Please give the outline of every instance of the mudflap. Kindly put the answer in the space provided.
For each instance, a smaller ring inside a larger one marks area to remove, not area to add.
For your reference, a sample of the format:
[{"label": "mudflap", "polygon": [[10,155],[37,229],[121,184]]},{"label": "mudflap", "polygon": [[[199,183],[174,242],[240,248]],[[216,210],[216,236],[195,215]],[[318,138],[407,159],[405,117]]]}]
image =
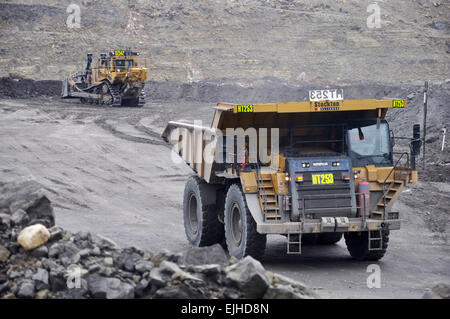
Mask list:
[{"label": "mudflap", "polygon": [[257,225],[257,230],[260,234],[259,227],[262,223],[263,225],[263,214],[259,203],[258,196],[257,194],[245,194],[245,198],[247,203],[247,206],[250,211],[251,214]]}]

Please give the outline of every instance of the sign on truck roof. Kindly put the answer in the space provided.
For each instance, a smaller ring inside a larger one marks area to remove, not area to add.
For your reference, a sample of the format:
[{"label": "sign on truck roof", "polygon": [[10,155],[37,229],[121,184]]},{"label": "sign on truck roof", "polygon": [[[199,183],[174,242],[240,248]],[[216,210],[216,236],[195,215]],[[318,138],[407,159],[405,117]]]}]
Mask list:
[{"label": "sign on truck roof", "polygon": [[267,104],[231,104],[219,103],[216,108],[223,111],[231,111],[234,113],[259,113],[263,112],[286,113],[328,112],[351,111],[358,111],[382,109],[395,108],[406,108],[407,104],[407,100],[403,99],[361,99],[359,100],[315,100],[296,102],[282,102]]}]

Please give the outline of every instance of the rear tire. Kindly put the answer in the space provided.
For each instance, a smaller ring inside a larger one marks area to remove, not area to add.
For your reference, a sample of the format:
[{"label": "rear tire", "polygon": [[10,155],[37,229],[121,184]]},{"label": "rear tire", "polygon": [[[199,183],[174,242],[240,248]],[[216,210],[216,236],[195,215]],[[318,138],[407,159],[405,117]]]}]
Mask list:
[{"label": "rear tire", "polygon": [[382,230],[382,250],[374,250],[370,251],[368,248],[368,232],[351,232],[344,235],[347,248],[351,256],[356,259],[362,261],[366,260],[375,261],[381,259],[385,254],[388,246],[389,236],[389,230]]},{"label": "rear tire", "polygon": [[217,214],[217,209],[215,204],[211,203],[211,191],[215,191],[213,187],[198,177],[196,176],[190,178],[186,184],[184,192],[183,210],[185,231],[189,243],[194,246],[208,246],[222,242],[224,235],[224,226],[219,222]]},{"label": "rear tire", "polygon": [[225,238],[229,254],[239,259],[241,259],[248,255],[260,260],[264,254],[267,239],[265,235],[257,233],[256,224],[247,206],[244,195],[239,185],[233,183],[228,190],[225,202],[224,216],[225,226]]}]

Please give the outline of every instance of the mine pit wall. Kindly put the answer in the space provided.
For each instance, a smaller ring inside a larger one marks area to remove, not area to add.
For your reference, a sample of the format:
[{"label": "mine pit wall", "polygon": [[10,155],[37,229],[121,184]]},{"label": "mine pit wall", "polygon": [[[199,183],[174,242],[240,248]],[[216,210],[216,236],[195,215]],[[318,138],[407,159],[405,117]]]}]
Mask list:
[{"label": "mine pit wall", "polygon": [[[326,87],[327,83],[304,83],[292,85],[275,78],[265,78],[244,84],[240,81],[227,80],[205,81],[186,83],[168,81],[164,82],[148,81],[145,88],[146,94],[150,100],[166,101],[177,100],[195,101],[212,103],[225,102],[244,104],[283,102],[308,100],[308,90]],[[23,98],[41,96],[60,96],[62,81],[52,80],[35,80],[26,78],[10,76],[11,77],[0,77],[0,97]],[[363,83],[352,83],[343,85],[333,85],[333,88],[344,88],[344,99],[381,98],[389,96],[396,97],[406,95],[412,90],[419,90],[419,86],[403,86],[391,84]]]}]

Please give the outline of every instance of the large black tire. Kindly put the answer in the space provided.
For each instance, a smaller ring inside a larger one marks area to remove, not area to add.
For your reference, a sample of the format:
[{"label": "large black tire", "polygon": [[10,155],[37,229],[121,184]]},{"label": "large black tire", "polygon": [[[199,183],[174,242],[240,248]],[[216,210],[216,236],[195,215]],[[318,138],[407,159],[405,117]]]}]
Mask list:
[{"label": "large black tire", "polygon": [[264,254],[267,239],[265,234],[258,234],[256,224],[249,210],[243,193],[240,186],[237,184],[232,184],[228,190],[225,202],[224,216],[225,228],[225,238],[229,254],[239,259],[249,255],[257,259],[261,259]]},{"label": "large black tire", "polygon": [[389,236],[389,230],[382,230],[382,250],[368,250],[368,232],[349,232],[344,235],[347,248],[351,256],[356,259],[362,261],[366,260],[375,261],[381,259],[385,254],[388,246]]},{"label": "large black tire", "polygon": [[224,235],[224,226],[218,219],[216,206],[214,202],[211,198],[216,196],[214,195],[215,189],[197,176],[195,176],[190,178],[186,184],[184,192],[183,210],[185,231],[189,243],[195,246],[209,246],[223,241]]}]

